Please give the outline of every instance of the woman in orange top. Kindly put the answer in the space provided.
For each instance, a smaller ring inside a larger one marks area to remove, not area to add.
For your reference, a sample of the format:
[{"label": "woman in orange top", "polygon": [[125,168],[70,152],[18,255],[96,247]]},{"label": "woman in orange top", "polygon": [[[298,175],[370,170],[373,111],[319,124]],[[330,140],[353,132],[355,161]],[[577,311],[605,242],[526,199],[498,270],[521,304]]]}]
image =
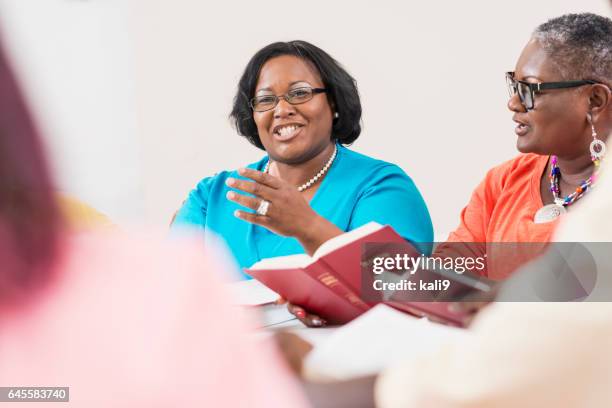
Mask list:
[{"label": "woman in orange top", "polygon": [[[438,248],[442,253],[455,243],[487,243],[486,249],[477,245],[466,245],[475,256],[488,254],[488,267],[485,274],[491,279],[503,279],[524,262],[541,251],[551,239],[560,217],[595,186],[599,162],[605,152],[605,142],[612,129],[612,65],[608,59],[611,52],[609,40],[612,23],[609,18],[588,13],[564,15],[539,26],[522,52],[514,71],[506,74],[510,95],[508,106],[516,123],[517,147],[521,155],[490,170],[474,192],[468,204],[462,211],[459,227],[449,235],[448,243]],[[491,244],[491,243],[533,243],[532,245],[514,246]],[[525,257],[516,255],[517,249],[530,254]]]}]

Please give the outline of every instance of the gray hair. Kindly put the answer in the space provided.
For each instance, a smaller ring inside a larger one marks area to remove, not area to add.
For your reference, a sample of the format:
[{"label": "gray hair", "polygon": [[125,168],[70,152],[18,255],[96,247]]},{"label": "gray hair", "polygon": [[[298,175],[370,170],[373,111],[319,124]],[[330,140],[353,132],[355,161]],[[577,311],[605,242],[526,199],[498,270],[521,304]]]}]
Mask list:
[{"label": "gray hair", "polygon": [[590,79],[612,85],[612,19],[590,13],[582,13],[580,14],[567,14],[550,20],[536,28],[532,37],[538,41],[557,66],[565,80],[575,80]]}]

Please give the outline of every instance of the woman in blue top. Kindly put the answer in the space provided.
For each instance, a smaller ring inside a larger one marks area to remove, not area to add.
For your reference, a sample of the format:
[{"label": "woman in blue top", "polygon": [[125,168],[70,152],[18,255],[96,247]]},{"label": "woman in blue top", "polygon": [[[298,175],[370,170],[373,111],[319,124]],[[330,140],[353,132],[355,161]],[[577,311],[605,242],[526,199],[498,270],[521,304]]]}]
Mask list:
[{"label": "woman in blue top", "polygon": [[[242,269],[262,259],[305,252],[311,255],[324,241],[372,221],[390,225],[404,238],[416,244],[432,242],[433,236],[432,225],[426,205],[413,182],[398,166],[365,156],[342,147],[355,141],[361,132],[361,106],[355,81],[331,56],[313,45],[303,41],[273,43],[260,50],[249,62],[239,82],[231,117],[239,133],[268,154],[263,159],[237,171],[225,171],[202,180],[190,194],[174,220],[174,225],[195,225],[224,238]],[[422,245],[420,249],[427,253],[430,246]]]}]

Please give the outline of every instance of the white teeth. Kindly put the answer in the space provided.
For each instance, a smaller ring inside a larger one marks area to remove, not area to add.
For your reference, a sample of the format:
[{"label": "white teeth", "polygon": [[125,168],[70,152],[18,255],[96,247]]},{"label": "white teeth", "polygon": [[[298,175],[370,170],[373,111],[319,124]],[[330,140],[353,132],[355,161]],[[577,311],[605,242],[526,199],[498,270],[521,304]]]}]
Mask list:
[{"label": "white teeth", "polygon": [[285,137],[292,135],[296,130],[298,127],[294,125],[292,125],[288,126],[282,127],[277,130],[277,133],[282,136]]}]

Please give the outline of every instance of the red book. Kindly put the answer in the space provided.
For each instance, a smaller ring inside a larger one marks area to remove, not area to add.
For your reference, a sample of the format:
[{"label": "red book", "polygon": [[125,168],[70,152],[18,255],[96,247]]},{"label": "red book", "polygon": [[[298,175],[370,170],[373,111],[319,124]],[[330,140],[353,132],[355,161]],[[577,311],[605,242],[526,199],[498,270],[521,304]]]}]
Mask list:
[{"label": "red book", "polygon": [[[365,298],[363,289],[368,287],[369,281],[363,286],[362,278],[368,275],[362,275],[362,259],[369,259],[363,253],[367,243],[389,244],[396,248],[401,244],[405,252],[417,257],[421,255],[413,246],[395,232],[391,226],[385,226],[372,222],[350,232],[343,234],[328,241],[319,248],[312,257],[302,254],[263,259],[244,271],[255,278],[290,302],[303,307],[311,313],[321,316],[332,324],[341,324],[350,321],[379,303],[386,303],[400,310],[407,312],[412,310],[423,311],[454,325],[461,325],[463,316],[453,314],[447,311],[448,303],[428,302],[412,302],[404,297],[398,298],[392,297],[388,303],[383,300],[383,293],[370,290]],[[379,245],[377,251],[379,256],[381,249]]]}]

